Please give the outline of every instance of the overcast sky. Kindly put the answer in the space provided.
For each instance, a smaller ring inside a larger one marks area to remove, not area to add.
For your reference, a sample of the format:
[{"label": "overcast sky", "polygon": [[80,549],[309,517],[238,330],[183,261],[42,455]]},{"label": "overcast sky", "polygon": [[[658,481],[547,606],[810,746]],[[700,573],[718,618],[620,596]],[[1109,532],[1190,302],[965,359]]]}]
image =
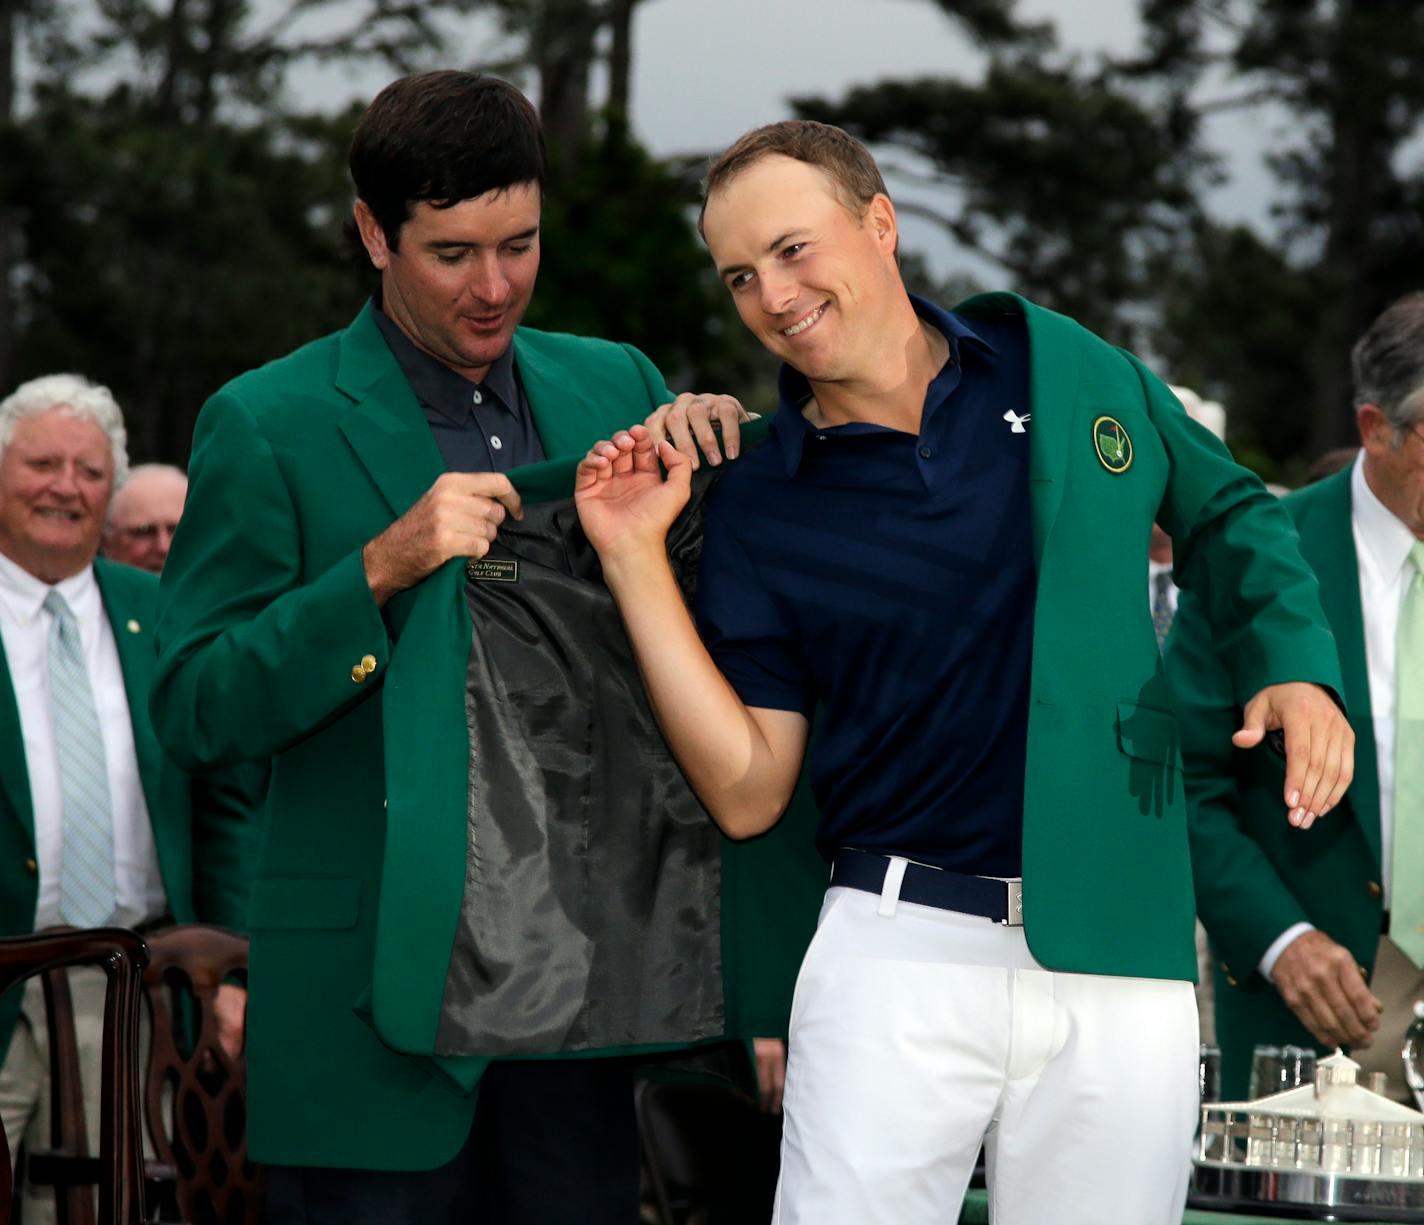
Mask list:
[{"label": "overcast sky", "polygon": [[[805,94],[837,96],[851,85],[932,72],[976,77],[984,60],[934,4],[919,0],[647,0],[636,9],[632,108],[635,133],[659,155],[719,149],[750,127],[788,115],[787,97]],[[1268,227],[1272,185],[1260,157],[1275,133],[1270,117],[1227,113],[1214,119],[1206,131],[1209,142],[1225,156],[1229,181],[1209,194],[1210,207],[1219,217]],[[1136,0],[1019,0],[1021,17],[1055,22],[1062,46],[1084,56],[1132,51],[1140,36]],[[469,19],[451,36],[449,64],[472,67],[511,49],[501,45],[491,22]],[[352,77],[333,72],[309,78],[301,86],[324,104],[369,97],[388,74]],[[906,248],[923,250],[941,275],[960,270],[962,262],[947,239],[928,222],[903,218]]]}]

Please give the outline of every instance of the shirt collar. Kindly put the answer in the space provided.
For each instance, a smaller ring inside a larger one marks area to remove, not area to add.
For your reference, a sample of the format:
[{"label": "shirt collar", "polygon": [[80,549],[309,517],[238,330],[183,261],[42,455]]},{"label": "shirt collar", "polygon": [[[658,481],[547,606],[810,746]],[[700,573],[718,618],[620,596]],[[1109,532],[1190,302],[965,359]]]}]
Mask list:
[{"label": "shirt collar", "polygon": [[29,624],[39,617],[46,597],[51,590],[58,590],[78,619],[99,596],[92,565],[54,585],[47,584],[4,554],[0,552],[0,599],[11,616],[20,624]]},{"label": "shirt collar", "polygon": [[1385,506],[1370,487],[1363,472],[1365,452],[1361,449],[1351,474],[1352,516],[1358,538],[1378,574],[1388,582],[1394,581],[1406,564],[1416,539],[1404,523]]},{"label": "shirt collar", "polygon": [[417,346],[384,311],[378,292],[372,299],[376,323],[417,397],[425,405],[443,413],[457,407],[462,418],[471,406],[471,390],[478,387],[483,393],[492,395],[502,406],[513,411],[517,404],[517,385],[515,380],[514,347],[512,343],[491,366],[482,383],[467,379]]},{"label": "shirt collar", "polygon": [[[812,397],[810,381],[790,364],[782,364],[778,376],[779,407],[769,431],[781,448],[788,477],[799,470],[806,440],[812,433],[823,434],[838,430],[851,431],[872,427],[856,422],[830,428],[817,428],[807,421],[803,409]],[[968,342],[968,347],[989,354],[996,354],[997,350],[969,326],[962,317],[914,294],[908,294],[910,301],[917,315],[940,331],[949,343],[950,357],[943,369],[948,370],[962,364],[961,343]]]}]

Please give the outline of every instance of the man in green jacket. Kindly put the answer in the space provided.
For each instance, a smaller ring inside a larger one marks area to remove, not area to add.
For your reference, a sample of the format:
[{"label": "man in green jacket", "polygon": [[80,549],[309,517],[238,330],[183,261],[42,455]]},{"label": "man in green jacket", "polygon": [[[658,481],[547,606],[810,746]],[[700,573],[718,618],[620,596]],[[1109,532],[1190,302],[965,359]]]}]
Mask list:
[{"label": "man in green jacket", "polygon": [[750,132],[712,163],[703,218],[708,248],[745,324],[785,364],[770,438],[724,474],[707,504],[695,627],[668,564],[663,536],[689,497],[690,460],[640,426],[597,446],[580,467],[578,511],[626,622],[659,721],[696,794],[732,838],[762,834],[782,816],[817,720],[811,765],[831,886],[797,984],[791,1024],[777,1221],[784,1225],[923,1225],[954,1220],[982,1141],[987,1154],[992,1216],[1003,1225],[1179,1222],[1196,1104],[1193,907],[1176,723],[1141,580],[1151,523],[1158,519],[1178,543],[1177,577],[1206,600],[1244,716],[1226,735],[1245,747],[1284,727],[1288,759],[1276,819],[1303,827],[1336,804],[1350,777],[1349,728],[1329,692],[1341,683],[1312,575],[1291,546],[1289,523],[1274,501],[1137,361],[1063,318],[1004,293],[971,299],[952,312],[908,295],[898,272],[896,213],[868,151],[841,130],[789,121]]},{"label": "man in green jacket", "polygon": [[[244,770],[209,776],[185,774],[159,747],[149,718],[148,699],[155,663],[153,638],[158,582],[135,568],[96,558],[112,492],[128,469],[122,413],[107,389],[67,373],[30,380],[0,403],[0,839],[4,877],[0,895],[0,934],[17,935],[61,923],[79,927],[204,921],[243,931],[250,876],[256,849],[258,781]],[[0,1103],[12,1155],[22,1139],[48,1144],[49,1078],[48,1039],[40,981],[35,979],[0,1003]],[[97,1143],[99,1067],[105,977],[87,969],[70,974],[91,1143]],[[227,984],[217,996],[219,1036],[231,1052],[240,1046],[245,993]],[[30,1223],[53,1219],[53,1190],[26,1186],[24,1213]]]},{"label": "man in green jacket", "polygon": [[[252,906],[249,1133],[252,1155],[270,1166],[268,1221],[429,1225],[466,1220],[477,1201],[490,1222],[624,1224],[637,1216],[638,1159],[629,1066],[624,1059],[521,1060],[565,1049],[551,1030],[590,1031],[567,980],[542,995],[538,975],[594,953],[554,893],[527,925],[481,903],[494,888],[525,902],[566,867],[582,882],[585,860],[555,861],[538,820],[515,821],[527,801],[517,784],[484,806],[476,787],[473,724],[509,711],[556,718],[566,695],[513,674],[467,685],[484,650],[465,587],[519,583],[519,562],[487,557],[500,526],[524,514],[509,471],[581,454],[599,437],[672,399],[660,374],[634,347],[520,328],[539,268],[543,141],[534,108],[507,83],[466,73],[438,72],[402,79],[383,90],[360,119],[350,151],[357,228],[381,287],[348,328],[228,383],[204,406],[195,433],[186,511],[164,573],[155,721],[164,742],[188,764],[272,757],[269,815]],[[545,942],[546,957],[503,961],[481,942],[454,943],[471,913]],[[570,749],[522,742],[508,746],[524,777],[547,782]],[[509,996],[522,1002],[475,1037],[465,1003]],[[612,1041],[571,1042],[581,1052],[642,1044],[637,1026]],[[496,848],[522,857],[507,877],[485,880]],[[634,897],[608,880],[600,909],[616,912]],[[567,794],[563,816],[577,823],[591,797]]]},{"label": "man in green jacket", "polygon": [[1304,836],[1279,827],[1271,802],[1280,782],[1280,763],[1263,754],[1234,752],[1222,735],[1236,715],[1228,676],[1217,658],[1210,624],[1198,600],[1184,599],[1169,644],[1166,666],[1181,708],[1194,876],[1199,910],[1217,956],[1216,1018],[1223,1059],[1223,1093],[1231,1099],[1247,1095],[1252,1051],[1257,1044],[1347,1046],[1365,1068],[1387,1072],[1397,1095],[1405,1095],[1398,1052],[1415,1003],[1424,993],[1424,773],[1424,594],[1419,576],[1424,550],[1424,293],[1413,293],[1393,304],[1370,326],[1353,350],[1355,413],[1363,447],[1348,468],[1283,499],[1300,538],[1300,550],[1320,579],[1323,605],[1339,648],[1346,702],[1356,734],[1356,778],[1342,808]]}]

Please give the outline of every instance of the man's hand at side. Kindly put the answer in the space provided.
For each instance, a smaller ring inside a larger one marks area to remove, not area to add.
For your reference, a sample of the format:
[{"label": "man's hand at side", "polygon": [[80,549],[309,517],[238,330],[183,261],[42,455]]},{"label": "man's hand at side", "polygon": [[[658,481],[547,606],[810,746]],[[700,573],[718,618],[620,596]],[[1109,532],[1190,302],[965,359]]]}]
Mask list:
[{"label": "man's hand at side", "polygon": [[1272,970],[1272,978],[1285,1003],[1319,1042],[1326,1046],[1368,1047],[1379,1024],[1382,1004],[1366,987],[1363,973],[1348,950],[1317,929],[1303,932],[1281,952]]},{"label": "man's hand at side", "polygon": [[481,558],[485,555],[507,513],[522,519],[521,501],[510,480],[502,473],[450,473],[442,474],[413,507],[363,547],[362,562],[376,605],[381,608],[395,593],[415,585],[453,557]]},{"label": "man's hand at side", "polygon": [[1257,693],[1245,707],[1242,727],[1231,738],[1237,749],[1258,746],[1268,730],[1281,729],[1285,733],[1286,766],[1284,797],[1291,824],[1304,829],[1337,805],[1353,777],[1355,736],[1347,720],[1326,690],[1315,684],[1296,682],[1268,686]]},{"label": "man's hand at side", "polygon": [[787,1054],[785,1042],[777,1038],[754,1038],[753,1043],[761,1108],[764,1113],[781,1114],[786,1072]]},{"label": "man's hand at side", "polygon": [[[724,453],[727,459],[736,459],[740,449],[740,423],[754,418],[756,414],[748,413],[736,398],[726,395],[683,393],[671,403],[660,406],[643,422],[656,444],[668,441],[698,469],[703,455],[712,466],[720,465]],[[722,427],[720,444],[714,422]]]},{"label": "man's hand at side", "polygon": [[218,984],[215,995],[213,1009],[218,1044],[230,1059],[236,1059],[243,1049],[247,992],[245,988],[231,983]]}]

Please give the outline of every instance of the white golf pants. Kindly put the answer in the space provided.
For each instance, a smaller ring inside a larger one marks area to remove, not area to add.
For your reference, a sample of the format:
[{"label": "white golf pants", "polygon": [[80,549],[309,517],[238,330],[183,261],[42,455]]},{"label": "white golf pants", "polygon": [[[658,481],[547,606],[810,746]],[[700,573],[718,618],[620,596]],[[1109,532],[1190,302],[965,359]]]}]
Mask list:
[{"label": "white golf pants", "polygon": [[991,1216],[995,1225],[1181,1225],[1197,1113],[1197,1018],[1191,983],[1059,973],[1043,969],[1029,953],[1023,929],[843,887],[832,887],[798,977],[791,1019],[781,1173],[773,1225],[954,1225],[981,1142],[985,1147]]}]

